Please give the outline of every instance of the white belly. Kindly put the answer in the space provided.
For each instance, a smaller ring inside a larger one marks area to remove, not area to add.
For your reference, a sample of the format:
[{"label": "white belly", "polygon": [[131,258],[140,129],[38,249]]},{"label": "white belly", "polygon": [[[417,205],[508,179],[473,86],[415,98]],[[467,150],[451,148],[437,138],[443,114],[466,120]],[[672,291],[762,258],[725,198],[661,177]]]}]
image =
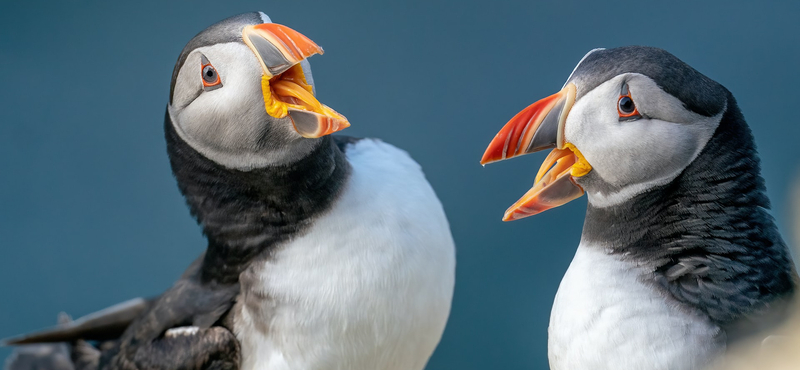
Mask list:
[{"label": "white belly", "polygon": [[603,252],[600,247],[580,245],[561,283],[552,309],[549,329],[548,352],[551,369],[556,370],[606,369],[623,370],[677,370],[700,369],[724,349],[724,334],[704,318],[689,313],[675,303],[670,302],[652,287],[648,286],[640,280],[641,271],[628,262]]},{"label": "white belly", "polygon": [[242,345],[242,370],[421,370],[439,342],[449,313],[454,285],[455,255],[454,245],[442,207],[416,163],[403,152],[386,144],[370,140],[362,140],[346,151],[354,170],[342,196],[328,213],[316,219],[309,231],[279,248],[273,256],[251,267],[252,285],[242,287],[245,305],[235,319],[234,330]]}]

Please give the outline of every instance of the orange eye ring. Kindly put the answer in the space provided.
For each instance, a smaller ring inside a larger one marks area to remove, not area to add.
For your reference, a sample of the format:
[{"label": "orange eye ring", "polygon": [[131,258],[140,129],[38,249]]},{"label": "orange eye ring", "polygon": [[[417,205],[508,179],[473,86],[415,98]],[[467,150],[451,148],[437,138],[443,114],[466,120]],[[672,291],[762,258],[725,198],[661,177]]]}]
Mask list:
[{"label": "orange eye ring", "polygon": [[617,106],[619,117],[623,119],[628,118],[636,118],[641,116],[633,100],[629,91],[624,95],[620,95]]},{"label": "orange eye ring", "polygon": [[214,67],[209,63],[201,65],[201,75],[204,88],[213,87],[219,85],[221,82],[219,75]]}]

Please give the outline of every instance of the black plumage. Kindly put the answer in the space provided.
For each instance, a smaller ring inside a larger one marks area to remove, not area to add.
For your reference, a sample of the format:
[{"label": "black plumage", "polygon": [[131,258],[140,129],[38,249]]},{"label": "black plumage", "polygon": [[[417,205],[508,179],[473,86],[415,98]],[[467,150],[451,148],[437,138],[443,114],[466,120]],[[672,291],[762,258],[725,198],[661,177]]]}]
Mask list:
[{"label": "black plumage", "polygon": [[166,140],[171,165],[179,187],[186,200],[192,214],[202,226],[209,243],[202,269],[201,278],[204,283],[234,284],[246,264],[254,257],[299,233],[312,223],[314,217],[327,210],[340,192],[351,170],[342,150],[348,138],[336,139],[330,136],[323,137],[314,151],[298,161],[284,166],[275,166],[244,171],[228,169],[204,157],[177,136],[168,114],[165,119]]}]

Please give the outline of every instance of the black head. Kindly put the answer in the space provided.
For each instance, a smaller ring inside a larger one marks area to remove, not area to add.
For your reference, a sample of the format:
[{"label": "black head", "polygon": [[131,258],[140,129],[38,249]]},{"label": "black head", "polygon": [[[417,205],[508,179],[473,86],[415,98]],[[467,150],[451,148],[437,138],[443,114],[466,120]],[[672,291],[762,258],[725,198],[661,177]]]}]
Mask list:
[{"label": "black head", "polygon": [[644,46],[627,46],[610,49],[595,49],[586,54],[576,67],[567,82],[576,84],[578,99],[601,84],[619,75],[626,73],[635,73],[644,75],[650,78],[665,92],[679,99],[688,110],[706,116],[714,116],[718,114],[724,109],[727,97],[727,90],[719,84],[699,72],[670,53],[662,49]]}]

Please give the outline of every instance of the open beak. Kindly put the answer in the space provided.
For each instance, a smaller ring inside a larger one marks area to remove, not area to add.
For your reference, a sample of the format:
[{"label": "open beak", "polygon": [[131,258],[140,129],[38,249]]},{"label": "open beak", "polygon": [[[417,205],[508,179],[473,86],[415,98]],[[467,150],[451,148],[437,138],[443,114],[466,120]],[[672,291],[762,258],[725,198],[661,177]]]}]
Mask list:
[{"label": "open beak", "polygon": [[262,90],[266,110],[269,115],[276,118],[289,116],[296,131],[302,136],[308,138],[318,138],[349,127],[350,123],[345,117],[329,107],[319,102],[314,96],[312,86],[307,83],[303,70],[299,63],[314,54],[323,54],[322,48],[301,33],[280,24],[268,23],[256,25],[246,26],[243,31],[243,41],[256,55],[262,67]]},{"label": "open beak", "polygon": [[574,178],[583,176],[591,171],[591,167],[574,145],[564,140],[564,126],[570,110],[575,101],[576,89],[575,84],[569,83],[560,92],[538,101],[523,110],[515,116],[502,128],[489,145],[481,160],[481,165],[547,149],[553,149],[539,169],[533,187],[504,213],[503,221],[509,221],[531,216],[564,204],[581,196],[585,191],[575,182]]}]

